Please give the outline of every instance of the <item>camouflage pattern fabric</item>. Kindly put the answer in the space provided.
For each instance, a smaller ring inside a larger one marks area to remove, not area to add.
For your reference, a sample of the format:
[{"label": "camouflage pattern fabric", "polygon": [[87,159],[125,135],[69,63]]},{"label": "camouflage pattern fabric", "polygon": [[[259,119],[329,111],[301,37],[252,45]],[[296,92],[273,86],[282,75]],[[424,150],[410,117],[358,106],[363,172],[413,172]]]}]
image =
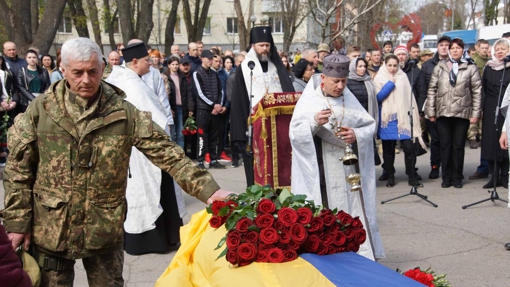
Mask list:
[{"label": "camouflage pattern fabric", "polygon": [[[88,283],[90,287],[121,287],[125,284],[122,275],[123,269],[124,253],[122,249],[119,249],[113,252],[97,256],[89,257],[83,259],[83,264],[87,274]],[[42,280],[41,287],[62,287],[73,286],[75,273],[74,272],[74,267],[59,271],[47,270],[41,269],[42,276],[41,277]],[[68,260],[73,262],[68,266],[74,266],[75,261],[68,259]]]},{"label": "camouflage pattern fabric", "polygon": [[480,141],[481,141],[482,129],[482,120],[480,120],[475,124],[470,124],[469,127],[467,137],[468,140],[476,140],[478,136]]},{"label": "camouflage pattern fabric", "polygon": [[154,164],[171,175],[185,191],[205,202],[219,187],[208,172],[197,168],[178,145],[170,141],[168,135],[152,121],[150,113],[140,111],[124,100],[124,92],[102,81],[98,98],[89,107],[85,100],[69,92],[66,87],[66,81],[62,80],[53,84],[45,94],[38,97],[30,105],[26,112],[15,119],[15,124],[9,129],[8,144],[11,154],[6,166],[4,183],[5,193],[5,225],[7,232],[32,233],[32,241],[46,253],[58,257],[72,259],[88,257],[121,247],[123,242],[123,224],[126,212],[125,194],[130,153],[133,146],[142,152]]}]

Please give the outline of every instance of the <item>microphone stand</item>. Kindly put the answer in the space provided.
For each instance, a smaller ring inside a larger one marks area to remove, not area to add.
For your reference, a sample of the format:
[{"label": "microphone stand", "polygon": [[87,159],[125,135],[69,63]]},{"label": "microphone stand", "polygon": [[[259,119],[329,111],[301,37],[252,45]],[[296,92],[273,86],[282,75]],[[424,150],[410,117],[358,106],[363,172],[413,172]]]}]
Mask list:
[{"label": "microphone stand", "polygon": [[413,109],[414,111],[413,102],[413,94],[412,92],[414,88],[414,65],[410,62],[411,68],[411,82],[410,104],[410,108],[408,114],[410,119],[411,133],[411,142],[412,146],[411,151],[411,171],[410,169],[411,183],[412,187],[409,193],[404,195],[398,196],[381,202],[381,204],[398,199],[411,195],[415,195],[424,200],[433,206],[438,208],[438,205],[432,202],[427,199],[428,197],[424,195],[419,193],[417,189],[418,184],[415,178],[415,163],[416,157],[415,152],[413,128],[414,127],[413,118]]},{"label": "microphone stand", "polygon": [[[498,138],[498,134],[499,130],[498,125],[498,120],[501,102],[501,98],[504,79],[505,75],[506,67],[508,60],[506,57],[504,60],[504,66],[501,80],[500,81],[500,87],[498,97],[498,101],[494,112],[495,116],[493,125],[494,125],[495,134],[494,145],[495,156],[494,163],[494,173],[496,173],[497,169],[497,156],[499,139]],[[500,198],[497,192],[497,174],[492,174],[493,184],[493,190],[488,190],[490,197],[483,200],[466,205],[461,208],[465,209],[467,208],[490,200],[493,202],[497,200],[508,203],[508,201]]]},{"label": "microphone stand", "polygon": [[250,157],[251,156],[253,155],[252,142],[253,131],[252,112],[252,105],[253,97],[254,97],[252,92],[253,74],[253,66],[249,65],[250,71],[250,94],[249,109],[248,126],[248,130],[246,134],[248,138],[248,142],[246,147],[246,151],[250,153]]}]

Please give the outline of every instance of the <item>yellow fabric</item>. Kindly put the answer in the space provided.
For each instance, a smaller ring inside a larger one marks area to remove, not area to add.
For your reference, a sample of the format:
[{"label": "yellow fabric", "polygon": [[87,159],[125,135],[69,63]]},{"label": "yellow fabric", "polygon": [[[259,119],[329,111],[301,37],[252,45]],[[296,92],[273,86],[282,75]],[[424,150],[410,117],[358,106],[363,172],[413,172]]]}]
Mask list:
[{"label": "yellow fabric", "polygon": [[226,231],[224,226],[216,230],[209,226],[210,215],[204,210],[193,215],[189,224],[181,228],[181,246],[169,266],[156,282],[155,287],[179,286],[184,287],[212,287],[216,286],[227,287],[233,286],[254,287],[277,287],[314,286],[329,287],[334,285],[309,263],[301,258],[285,263],[253,263],[247,266],[237,268],[231,267],[224,257],[216,259],[223,249],[214,250],[221,238],[225,235]]}]

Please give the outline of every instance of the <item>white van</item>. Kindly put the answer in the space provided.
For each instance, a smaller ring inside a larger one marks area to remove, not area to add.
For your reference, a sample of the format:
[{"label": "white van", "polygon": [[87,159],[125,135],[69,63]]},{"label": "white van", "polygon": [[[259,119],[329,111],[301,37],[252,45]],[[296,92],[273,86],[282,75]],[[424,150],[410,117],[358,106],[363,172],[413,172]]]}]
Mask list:
[{"label": "white van", "polygon": [[421,41],[419,44],[421,50],[428,49],[435,53],[437,50],[437,42],[438,38],[437,35],[425,35],[421,40]]},{"label": "white van", "polygon": [[510,24],[502,24],[504,25],[488,26],[482,27],[477,30],[477,35],[476,39],[484,39],[488,41],[490,45],[493,45],[495,41],[501,38],[503,33],[508,32],[510,32]]}]

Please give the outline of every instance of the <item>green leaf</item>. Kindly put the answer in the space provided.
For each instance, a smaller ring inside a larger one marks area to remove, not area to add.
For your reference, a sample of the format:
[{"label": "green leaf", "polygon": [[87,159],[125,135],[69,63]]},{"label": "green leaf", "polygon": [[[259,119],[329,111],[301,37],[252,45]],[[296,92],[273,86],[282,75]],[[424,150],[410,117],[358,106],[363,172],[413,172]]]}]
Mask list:
[{"label": "green leaf", "polygon": [[216,260],[220,259],[220,258],[225,256],[227,254],[228,250],[228,248],[225,248],[218,256],[216,259]]},{"label": "green leaf", "polygon": [[226,229],[228,230],[232,230],[235,226],[235,225],[240,217],[238,214],[233,215],[229,216],[225,224]]},{"label": "green leaf", "polygon": [[257,226],[253,225],[251,226],[249,226],[248,229],[250,231],[255,231],[259,232],[260,230]]},{"label": "green leaf", "polygon": [[291,198],[291,194],[287,189],[283,189],[279,195],[278,199],[282,204],[289,198]]},{"label": "green leaf", "polygon": [[220,248],[225,244],[227,236],[225,235],[219,242],[217,246],[214,250],[216,250]]},{"label": "green leaf", "polygon": [[292,202],[300,202],[305,203],[306,197],[306,195],[299,194],[297,195],[293,195],[292,200]]},{"label": "green leaf", "polygon": [[207,213],[212,214],[213,214],[212,210],[211,205],[208,205],[206,208]]},{"label": "green leaf", "polygon": [[228,214],[230,210],[230,207],[228,206],[224,206],[226,207],[222,207],[219,212],[218,215],[219,216],[224,216]]},{"label": "green leaf", "polygon": [[247,209],[246,212],[246,216],[252,220],[254,220],[255,216],[255,212],[253,210],[249,209]]},{"label": "green leaf", "polygon": [[262,187],[258,185],[253,185],[247,188],[247,194],[250,194],[251,195],[259,193],[262,189]]}]

